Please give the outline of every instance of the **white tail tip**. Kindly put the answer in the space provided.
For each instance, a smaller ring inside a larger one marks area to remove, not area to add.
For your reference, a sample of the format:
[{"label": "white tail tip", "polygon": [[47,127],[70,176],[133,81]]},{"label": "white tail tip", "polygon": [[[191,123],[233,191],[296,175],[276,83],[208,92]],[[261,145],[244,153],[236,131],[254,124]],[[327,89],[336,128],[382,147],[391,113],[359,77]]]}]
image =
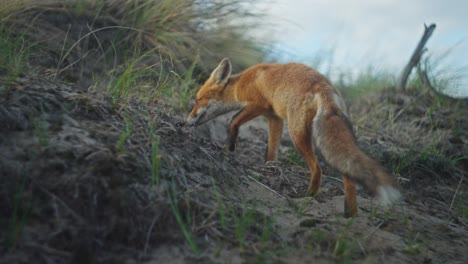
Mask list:
[{"label": "white tail tip", "polygon": [[395,188],[391,186],[379,186],[377,192],[378,199],[381,205],[385,207],[387,207],[393,204],[398,201],[401,197],[401,193]]}]

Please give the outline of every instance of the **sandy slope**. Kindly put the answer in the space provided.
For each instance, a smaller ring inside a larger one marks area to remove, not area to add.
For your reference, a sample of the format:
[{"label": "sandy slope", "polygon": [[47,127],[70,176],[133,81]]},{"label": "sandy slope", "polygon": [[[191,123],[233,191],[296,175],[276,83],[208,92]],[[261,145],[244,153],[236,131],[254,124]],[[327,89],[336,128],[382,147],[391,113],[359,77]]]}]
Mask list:
[{"label": "sandy slope", "polygon": [[[291,145],[285,134],[282,144],[280,161],[263,163],[267,131],[263,119],[248,123],[241,131],[236,153],[226,154],[222,148],[228,117],[222,118],[194,130],[180,125],[184,117],[172,113],[160,101],[146,106],[133,101],[117,107],[103,94],[80,90],[73,86],[35,78],[23,78],[7,89],[1,85],[0,118],[2,123],[0,141],[0,208],[2,215],[0,237],[6,247],[2,248],[0,263],[95,263],[325,263],[345,262],[365,263],[467,263],[468,224],[465,218],[452,214],[441,200],[445,194],[452,198],[455,186],[418,186],[421,192],[413,187],[403,186],[404,201],[391,210],[380,210],[364,192],[359,192],[359,216],[354,219],[343,219],[343,190],[339,176],[324,165],[324,178],[321,191],[315,198],[301,198],[308,184],[308,170],[291,161]],[[370,133],[358,139],[365,148],[388,150],[384,142],[377,140]],[[427,197],[422,190],[430,187],[440,193],[441,197]],[[199,255],[195,254],[188,235],[195,242]],[[155,165],[153,157],[158,157],[159,165]],[[444,194],[437,187],[448,189]],[[153,142],[152,132],[158,139]]]}]

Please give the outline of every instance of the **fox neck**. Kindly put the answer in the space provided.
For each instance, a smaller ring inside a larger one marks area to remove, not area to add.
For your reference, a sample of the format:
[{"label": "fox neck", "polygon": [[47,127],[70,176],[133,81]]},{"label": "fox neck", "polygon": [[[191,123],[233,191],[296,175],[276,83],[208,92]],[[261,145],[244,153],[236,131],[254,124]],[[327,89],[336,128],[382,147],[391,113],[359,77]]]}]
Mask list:
[{"label": "fox neck", "polygon": [[245,107],[246,103],[238,99],[237,94],[239,75],[235,75],[230,77],[224,89],[223,88],[221,99],[222,97],[222,103],[219,102],[214,104],[218,104],[218,107],[213,107],[216,109],[214,115],[218,116],[234,110],[239,110]]},{"label": "fox neck", "polygon": [[239,75],[234,75],[230,77],[226,85],[226,86],[223,90],[222,95],[223,101],[224,101],[229,104],[243,104],[237,98],[236,94],[237,86],[239,78]]}]

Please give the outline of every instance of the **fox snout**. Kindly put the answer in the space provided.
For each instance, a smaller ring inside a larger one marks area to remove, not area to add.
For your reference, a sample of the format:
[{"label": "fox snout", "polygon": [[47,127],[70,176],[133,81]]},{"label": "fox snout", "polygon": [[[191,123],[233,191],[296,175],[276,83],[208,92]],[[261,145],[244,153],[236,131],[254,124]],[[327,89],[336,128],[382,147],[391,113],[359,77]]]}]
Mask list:
[{"label": "fox snout", "polygon": [[197,120],[200,119],[196,116],[189,115],[186,120],[186,125],[189,126],[195,126],[197,124]]},{"label": "fox snout", "polygon": [[207,104],[199,105],[195,105],[195,106],[187,118],[186,124],[192,126],[197,126],[202,124],[212,119],[229,112],[234,110],[238,110],[242,109],[245,105],[244,103],[234,102],[227,102],[220,100],[210,99]]},{"label": "fox snout", "polygon": [[191,116],[187,117],[185,124],[187,126],[194,126],[194,122],[193,122],[191,117],[189,117]]},{"label": "fox snout", "polygon": [[206,114],[205,107],[200,108],[194,107],[190,114],[188,116],[186,120],[186,125],[191,126],[195,126],[200,124],[200,122]]}]

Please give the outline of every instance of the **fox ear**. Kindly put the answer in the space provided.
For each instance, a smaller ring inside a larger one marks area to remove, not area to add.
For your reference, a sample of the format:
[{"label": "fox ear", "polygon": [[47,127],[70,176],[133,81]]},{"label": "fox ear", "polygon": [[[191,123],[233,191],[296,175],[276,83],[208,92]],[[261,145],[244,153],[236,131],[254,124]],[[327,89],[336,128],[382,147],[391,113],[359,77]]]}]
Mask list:
[{"label": "fox ear", "polygon": [[230,60],[228,58],[224,58],[213,72],[212,75],[213,78],[216,83],[221,84],[226,84],[228,80],[231,75],[232,68]]}]

